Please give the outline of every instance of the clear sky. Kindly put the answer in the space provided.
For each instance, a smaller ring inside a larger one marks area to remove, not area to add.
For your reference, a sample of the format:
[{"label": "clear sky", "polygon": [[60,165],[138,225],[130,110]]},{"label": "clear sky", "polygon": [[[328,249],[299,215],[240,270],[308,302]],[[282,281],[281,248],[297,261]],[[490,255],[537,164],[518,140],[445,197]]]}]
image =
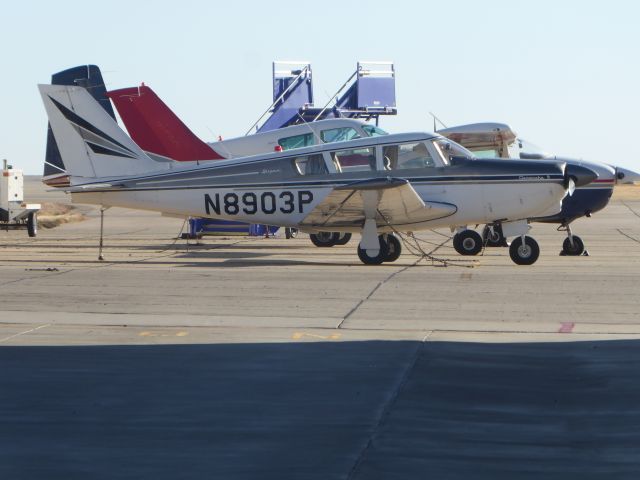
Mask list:
[{"label": "clear sky", "polygon": [[35,85],[49,82],[52,73],[89,62],[101,66],[108,90],[146,83],[204,140],[242,135],[271,102],[271,61],[276,60],[307,60],[313,65],[316,106],[324,103],[354,70],[358,60],[394,60],[397,74],[398,117],[382,119],[381,126],[392,132],[432,130],[431,110],[448,125],[497,120],[511,125],[518,134],[557,154],[620,165],[640,171],[640,137],[637,133],[640,102],[640,2],[631,0],[587,1],[568,0],[504,1],[497,0],[436,2],[430,1],[326,0],[315,2],[218,1],[130,1],[58,2],[26,0],[4,4],[0,18],[1,71],[0,82],[0,156],[31,174],[41,174],[45,148],[46,115]]}]

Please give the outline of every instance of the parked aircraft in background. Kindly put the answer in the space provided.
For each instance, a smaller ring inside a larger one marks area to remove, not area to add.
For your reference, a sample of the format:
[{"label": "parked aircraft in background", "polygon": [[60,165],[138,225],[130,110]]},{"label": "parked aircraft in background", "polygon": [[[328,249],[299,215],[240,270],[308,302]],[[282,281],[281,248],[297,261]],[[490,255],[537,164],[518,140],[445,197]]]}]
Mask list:
[{"label": "parked aircraft in background", "polygon": [[[520,138],[508,125],[499,123],[477,123],[441,129],[438,133],[459,143],[479,157],[492,158],[565,161],[570,169],[574,165],[588,168],[598,173],[598,178],[587,185],[578,186],[572,196],[565,199],[561,211],[553,215],[531,218],[532,222],[559,223],[561,229],[566,230],[568,236],[563,243],[562,253],[569,255],[581,255],[585,250],[583,240],[572,232],[570,225],[576,219],[585,216],[589,217],[605,207],[608,203],[616,184],[640,181],[640,175],[629,170],[600,163],[557,157],[543,152],[539,148]],[[507,245],[498,225],[494,227],[486,227],[483,232],[484,242],[490,246],[503,246]],[[454,244],[459,252],[465,254],[475,254],[480,252],[482,246],[468,240],[465,245],[454,240]]]},{"label": "parked aircraft in background", "polygon": [[357,253],[364,264],[375,264],[397,260],[402,246],[394,232],[482,223],[501,223],[505,235],[515,237],[510,248],[511,257],[517,264],[533,264],[539,256],[539,249],[535,240],[525,235],[529,229],[527,218],[554,215],[561,211],[561,202],[575,179],[578,186],[591,182],[597,175],[587,168],[576,168],[569,176],[563,162],[537,162],[498,160],[477,160],[466,150],[438,135],[422,133],[378,136],[200,164],[153,159],[125,134],[105,109],[82,86],[40,85],[40,90],[55,140],[70,180],[68,190],[75,202],[153,210],[184,216],[201,216],[299,228],[309,232],[333,231],[362,233]]},{"label": "parked aircraft in background", "polygon": [[131,137],[147,154],[179,161],[196,161],[215,160],[242,157],[277,151],[380,135],[388,133],[374,125],[359,120],[347,119],[327,119],[244,136],[206,143],[198,138],[157,95],[151,88],[143,84],[138,87],[131,87],[107,92],[106,95],[111,99]]}]

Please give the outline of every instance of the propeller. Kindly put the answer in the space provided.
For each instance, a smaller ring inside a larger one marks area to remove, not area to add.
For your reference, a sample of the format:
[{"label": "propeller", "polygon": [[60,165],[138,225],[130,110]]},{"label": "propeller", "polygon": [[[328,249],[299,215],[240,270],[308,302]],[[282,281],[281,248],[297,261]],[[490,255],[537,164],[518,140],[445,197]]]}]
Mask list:
[{"label": "propeller", "polygon": [[567,187],[567,192],[569,196],[572,196],[575,191],[576,187],[574,179],[571,177],[569,177],[569,179]]},{"label": "propeller", "polygon": [[586,167],[573,163],[567,163],[565,170],[565,178],[564,185],[567,190],[568,195],[572,196],[576,188],[585,186],[596,180],[598,178],[598,174],[594,171]]}]

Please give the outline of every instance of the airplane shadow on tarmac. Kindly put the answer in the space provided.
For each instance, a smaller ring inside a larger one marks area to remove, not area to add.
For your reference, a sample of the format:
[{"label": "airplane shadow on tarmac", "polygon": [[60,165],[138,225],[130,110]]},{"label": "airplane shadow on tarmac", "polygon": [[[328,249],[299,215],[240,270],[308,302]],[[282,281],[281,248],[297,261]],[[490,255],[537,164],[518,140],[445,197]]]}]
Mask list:
[{"label": "airplane shadow on tarmac", "polygon": [[0,479],[152,478],[157,479],[293,479],[554,478],[638,478],[640,471],[640,342],[620,341],[509,344],[391,341],[119,346],[5,346],[0,349]]}]

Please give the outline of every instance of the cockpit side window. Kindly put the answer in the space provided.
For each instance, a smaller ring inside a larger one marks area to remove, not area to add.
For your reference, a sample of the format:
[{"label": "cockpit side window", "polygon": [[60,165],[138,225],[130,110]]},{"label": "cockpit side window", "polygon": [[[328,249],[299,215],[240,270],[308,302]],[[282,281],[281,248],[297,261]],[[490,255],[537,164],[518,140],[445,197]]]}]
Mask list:
[{"label": "cockpit side window", "polygon": [[445,164],[450,164],[452,159],[457,158],[476,159],[476,156],[468,150],[455,142],[452,141],[445,138],[438,138],[432,142]]},{"label": "cockpit side window", "polygon": [[297,157],[293,160],[296,171],[301,175],[316,175],[327,174],[328,170],[324,158],[322,154],[315,154],[311,155]]},{"label": "cockpit side window", "polygon": [[384,146],[382,151],[383,157],[383,162],[385,170],[395,170],[415,168],[421,168],[434,167],[435,163],[426,146],[423,142],[410,142],[401,144]]},{"label": "cockpit side window", "polygon": [[313,133],[309,133],[305,134],[299,135],[278,139],[278,143],[282,148],[284,150],[289,150],[291,149],[314,145]]},{"label": "cockpit side window", "polygon": [[331,157],[335,165],[338,172],[367,171],[376,170],[376,163],[375,150],[372,146],[368,148],[360,148],[331,152]]},{"label": "cockpit side window", "polygon": [[341,128],[336,128],[332,129],[322,130],[320,134],[321,140],[325,143],[330,143],[346,141],[358,138],[361,138],[357,131],[353,128],[349,127],[343,127]]},{"label": "cockpit side window", "polygon": [[388,135],[388,133],[382,129],[374,125],[362,125],[362,128],[368,136],[373,137]]}]

